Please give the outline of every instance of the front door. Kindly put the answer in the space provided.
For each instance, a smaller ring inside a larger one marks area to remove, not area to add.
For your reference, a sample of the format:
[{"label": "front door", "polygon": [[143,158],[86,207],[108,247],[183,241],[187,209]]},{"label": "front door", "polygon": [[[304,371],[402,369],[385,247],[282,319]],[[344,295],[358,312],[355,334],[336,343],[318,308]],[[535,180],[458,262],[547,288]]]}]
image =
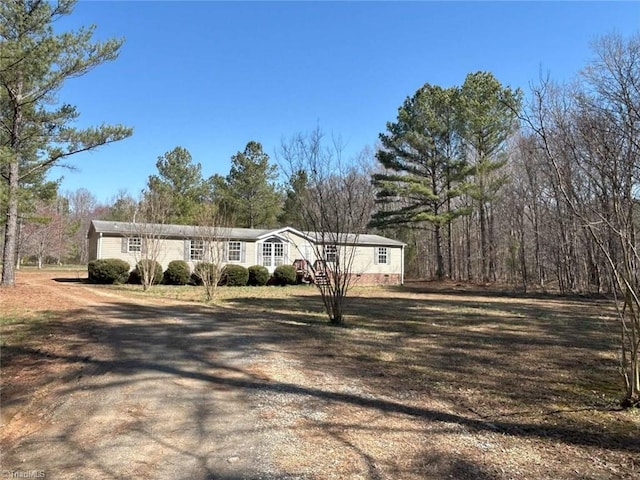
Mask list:
[{"label": "front door", "polygon": [[271,273],[277,266],[285,264],[286,252],[286,244],[279,242],[263,242],[261,249],[261,255],[262,259],[261,264],[266,267]]}]

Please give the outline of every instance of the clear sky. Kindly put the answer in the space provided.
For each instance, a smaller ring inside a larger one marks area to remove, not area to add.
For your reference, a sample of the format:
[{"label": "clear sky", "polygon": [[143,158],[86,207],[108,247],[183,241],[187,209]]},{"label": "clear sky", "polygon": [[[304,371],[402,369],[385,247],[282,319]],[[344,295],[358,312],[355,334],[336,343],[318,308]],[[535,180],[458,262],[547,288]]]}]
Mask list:
[{"label": "clear sky", "polygon": [[56,29],[65,30],[95,23],[97,39],[125,37],[119,58],[65,84],[58,100],[75,105],[81,114],[77,127],[116,122],[135,128],[132,138],[72,158],[69,163],[75,170],[53,169],[52,177],[63,177],[62,192],[84,187],[94,193],[100,201],[108,201],[123,188],[136,197],[145,186],[148,176],[156,172],[156,158],[178,146],[185,147],[202,166],[204,176],[229,173],[230,158],[251,140],[259,141],[272,158],[282,139],[320,127],[325,133],[339,135],[346,144],[346,154],[355,154],[367,146],[373,146],[388,121],[394,121],[400,104],[426,82],[445,87],[462,84],[468,72],[491,71],[502,84],[527,90],[542,72],[559,81],[571,79],[591,58],[590,42],[598,36],[615,32],[627,36],[640,31],[640,2],[631,2],[325,2],[104,1],[80,0],[72,15],[56,22]]}]

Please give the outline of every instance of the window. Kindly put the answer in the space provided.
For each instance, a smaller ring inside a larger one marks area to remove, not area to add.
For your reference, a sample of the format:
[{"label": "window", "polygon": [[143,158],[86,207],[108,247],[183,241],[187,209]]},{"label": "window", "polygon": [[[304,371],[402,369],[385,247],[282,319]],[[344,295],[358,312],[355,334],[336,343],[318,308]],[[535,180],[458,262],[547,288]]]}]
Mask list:
[{"label": "window", "polygon": [[284,264],[285,260],[285,246],[283,243],[273,242],[264,242],[262,245],[262,265],[266,267],[279,266]]},{"label": "window", "polygon": [[389,262],[388,250],[387,247],[377,247],[376,250],[376,256],[377,262],[375,263],[382,264],[388,264]]},{"label": "window", "polygon": [[241,242],[233,241],[229,241],[227,247],[227,261],[232,262],[241,262]]},{"label": "window", "polygon": [[133,253],[142,252],[142,238],[138,237],[129,237],[127,240],[127,252],[129,253]]},{"label": "window", "polygon": [[271,243],[263,243],[262,246],[262,265],[266,267],[268,267],[272,266],[272,260],[273,244]]},{"label": "window", "polygon": [[335,263],[337,259],[337,247],[334,245],[326,245],[324,248],[325,257],[325,261],[327,262],[331,262]]},{"label": "window", "polygon": [[191,240],[189,248],[189,260],[195,261],[204,260],[204,240]]}]

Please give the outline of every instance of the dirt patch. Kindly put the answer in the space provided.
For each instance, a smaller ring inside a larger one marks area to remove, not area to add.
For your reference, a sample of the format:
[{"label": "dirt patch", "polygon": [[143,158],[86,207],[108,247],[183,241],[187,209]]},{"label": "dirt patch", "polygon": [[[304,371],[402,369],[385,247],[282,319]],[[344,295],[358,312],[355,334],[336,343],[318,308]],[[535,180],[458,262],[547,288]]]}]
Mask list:
[{"label": "dirt patch", "polygon": [[[454,286],[412,285],[406,288],[354,289],[346,329],[325,326],[319,299],[308,289],[237,290],[218,307],[103,287],[53,281],[51,273],[22,272],[16,289],[0,290],[0,307],[4,313],[2,358],[3,470],[46,471],[48,478],[118,478],[133,474],[155,478],[444,479],[632,479],[640,472],[640,418],[637,411],[616,411],[615,406],[620,387],[616,374],[615,332],[607,303],[600,300],[520,297],[467,287],[456,293]],[[185,290],[159,290],[166,297],[186,296]]]}]

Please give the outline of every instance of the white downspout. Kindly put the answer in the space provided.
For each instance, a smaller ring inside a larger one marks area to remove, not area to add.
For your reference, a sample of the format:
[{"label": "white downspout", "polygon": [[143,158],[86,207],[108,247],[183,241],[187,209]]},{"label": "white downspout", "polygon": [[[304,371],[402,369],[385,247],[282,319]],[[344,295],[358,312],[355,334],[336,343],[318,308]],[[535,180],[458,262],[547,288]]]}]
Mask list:
[{"label": "white downspout", "polygon": [[402,244],[401,257],[401,285],[404,285],[404,263],[405,259],[404,254],[404,250],[405,246],[403,245]]},{"label": "white downspout", "polygon": [[98,237],[97,246],[97,259],[101,259],[102,257],[101,253],[102,247],[102,232],[100,232]]}]

